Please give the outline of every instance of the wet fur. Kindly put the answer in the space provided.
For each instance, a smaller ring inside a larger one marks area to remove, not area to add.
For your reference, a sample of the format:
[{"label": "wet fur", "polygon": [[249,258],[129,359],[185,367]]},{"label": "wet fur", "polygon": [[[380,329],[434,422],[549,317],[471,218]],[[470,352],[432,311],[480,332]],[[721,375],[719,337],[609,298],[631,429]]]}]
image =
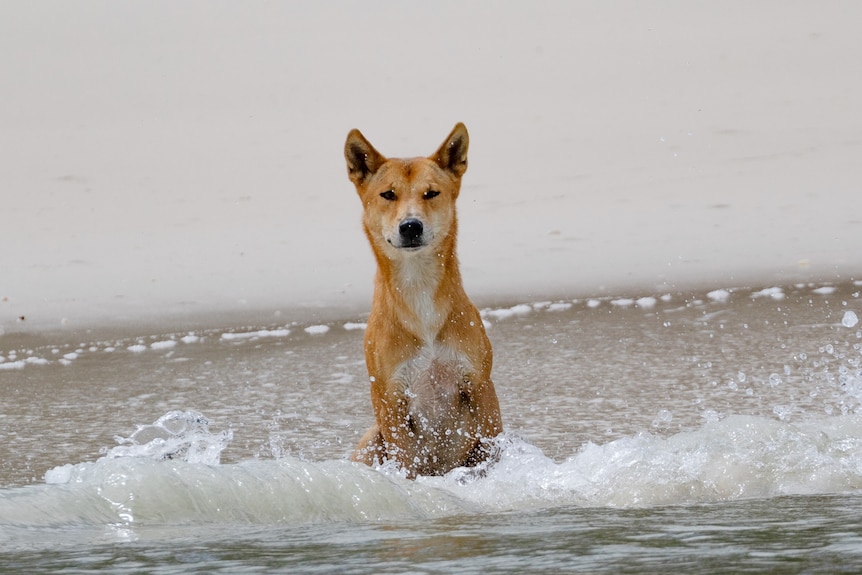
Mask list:
[{"label": "wet fur", "polygon": [[377,261],[374,295],[365,338],[365,352],[376,424],[362,438],[351,458],[368,464],[394,459],[411,476],[443,474],[456,467],[477,465],[489,456],[488,440],[503,431],[498,402],[491,378],[492,351],[478,312],[464,292],[456,255],[457,219],[455,204],[467,165],[468,133],[459,122],[438,150],[428,158],[386,159],[356,129],[350,132],[344,145],[349,176],[363,204],[363,227]]}]

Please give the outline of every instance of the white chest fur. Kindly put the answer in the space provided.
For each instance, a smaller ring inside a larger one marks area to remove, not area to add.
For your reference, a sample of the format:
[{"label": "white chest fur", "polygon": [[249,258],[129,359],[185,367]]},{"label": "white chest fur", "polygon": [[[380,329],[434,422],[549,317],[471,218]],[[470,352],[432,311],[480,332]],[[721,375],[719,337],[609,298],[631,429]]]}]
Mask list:
[{"label": "white chest fur", "polygon": [[402,318],[409,330],[421,338],[428,345],[434,342],[449,310],[440,309],[434,299],[435,294],[440,283],[443,269],[438,256],[432,252],[425,254],[417,254],[403,262],[399,269],[399,291],[407,306],[412,312],[411,316]]},{"label": "white chest fur", "polygon": [[468,391],[469,377],[473,369],[468,358],[447,346],[434,343],[422,347],[417,355],[399,366],[394,375],[393,379],[401,388],[408,399],[409,411],[420,418],[427,425],[432,426],[450,416],[453,406],[458,404],[463,392]]}]

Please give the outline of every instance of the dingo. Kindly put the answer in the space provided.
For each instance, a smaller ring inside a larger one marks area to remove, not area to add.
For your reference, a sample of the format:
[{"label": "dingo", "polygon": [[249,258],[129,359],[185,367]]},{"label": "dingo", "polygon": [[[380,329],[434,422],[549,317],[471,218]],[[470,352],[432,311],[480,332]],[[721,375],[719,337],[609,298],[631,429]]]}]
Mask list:
[{"label": "dingo", "polygon": [[439,149],[428,158],[386,159],[355,129],[349,133],[344,147],[350,181],[354,183],[364,207],[363,225],[378,265],[370,316],[365,335],[365,353],[376,423],[361,439],[351,459],[371,465],[386,460],[395,460],[411,478],[417,475],[441,475],[458,466],[475,466],[490,456],[488,441],[503,431],[498,401],[490,375],[493,354],[479,314],[462,287],[456,252],[457,221],[455,203],[459,194],[461,178],[467,168],[468,133],[465,126],[459,122]]}]

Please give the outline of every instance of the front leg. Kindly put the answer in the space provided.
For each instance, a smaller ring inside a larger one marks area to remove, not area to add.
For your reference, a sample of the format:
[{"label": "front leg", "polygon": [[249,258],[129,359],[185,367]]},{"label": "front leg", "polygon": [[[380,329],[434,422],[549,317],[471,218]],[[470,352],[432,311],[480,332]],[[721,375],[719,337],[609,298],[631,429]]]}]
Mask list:
[{"label": "front leg", "polygon": [[375,424],[365,433],[358,443],[351,457],[351,460],[372,466],[383,462],[387,458],[385,443],[379,429],[379,425]]},{"label": "front leg", "polygon": [[412,479],[416,477],[415,461],[422,448],[422,440],[416,437],[417,424],[409,410],[409,401],[403,392],[390,392],[386,400],[375,402],[376,416],[379,422],[372,426],[361,438],[350,459],[371,466],[380,465],[387,461],[391,461],[406,472],[408,478]]}]

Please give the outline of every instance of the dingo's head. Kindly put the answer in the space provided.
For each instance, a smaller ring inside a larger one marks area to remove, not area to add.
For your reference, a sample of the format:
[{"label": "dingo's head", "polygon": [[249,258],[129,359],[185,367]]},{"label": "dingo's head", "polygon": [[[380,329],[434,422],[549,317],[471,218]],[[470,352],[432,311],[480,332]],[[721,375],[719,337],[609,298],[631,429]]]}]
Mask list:
[{"label": "dingo's head", "polygon": [[375,251],[387,255],[390,259],[428,248],[438,249],[447,239],[452,237],[456,228],[455,201],[459,193],[461,177],[467,169],[468,134],[465,126],[459,122],[445,141],[435,153],[426,158],[388,159],[381,155],[356,128],[349,133],[345,145],[345,155],[349,175],[364,205],[364,227]]}]

